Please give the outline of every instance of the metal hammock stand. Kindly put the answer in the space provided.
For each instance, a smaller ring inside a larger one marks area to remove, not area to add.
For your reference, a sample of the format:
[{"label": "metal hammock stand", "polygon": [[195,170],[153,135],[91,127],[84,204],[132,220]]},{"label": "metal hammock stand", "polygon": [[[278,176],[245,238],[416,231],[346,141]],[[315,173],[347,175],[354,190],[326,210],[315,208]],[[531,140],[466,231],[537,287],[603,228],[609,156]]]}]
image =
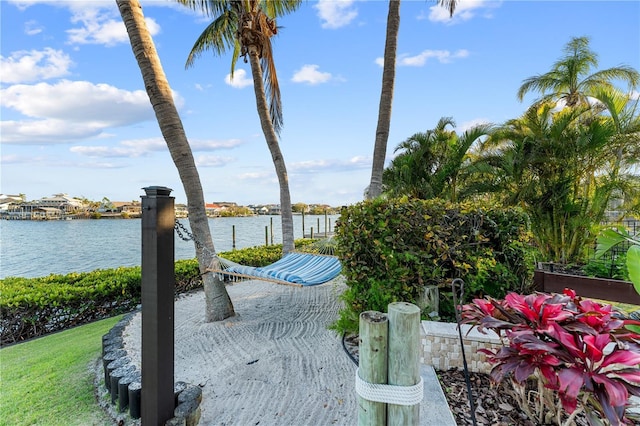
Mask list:
[{"label": "metal hammock stand", "polygon": [[[215,253],[210,253],[212,260],[211,264],[207,271],[219,274],[221,279],[237,281],[254,279],[274,282],[280,284],[302,287],[323,284],[337,277],[343,268],[338,259],[334,254],[334,246],[332,239],[321,239],[305,246],[305,250],[310,252],[292,252],[287,254],[281,259],[269,265],[258,267],[242,265],[221,257]],[[208,251],[205,246],[197,241],[194,236],[176,219],[175,228],[179,237],[186,241],[193,240],[198,247]]]}]

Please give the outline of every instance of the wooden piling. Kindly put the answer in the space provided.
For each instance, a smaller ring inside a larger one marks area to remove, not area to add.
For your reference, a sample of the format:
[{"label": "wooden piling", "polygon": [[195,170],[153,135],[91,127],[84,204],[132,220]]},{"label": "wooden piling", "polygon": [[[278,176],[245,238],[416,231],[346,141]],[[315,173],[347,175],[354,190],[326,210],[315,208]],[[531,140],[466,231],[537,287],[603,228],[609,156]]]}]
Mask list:
[{"label": "wooden piling", "polygon": [[265,246],[268,246],[269,245],[268,238],[268,225],[266,225],[265,228]]},{"label": "wooden piling", "polygon": [[325,230],[324,234],[325,238],[327,237],[328,233],[328,214],[326,208],[324,211],[324,222]]},{"label": "wooden piling", "polygon": [[[420,309],[416,305],[404,302],[396,302],[388,305],[389,338],[388,385],[412,386],[418,384],[420,380],[420,361],[419,357],[420,347]],[[391,426],[400,425],[419,425],[419,414],[420,404],[409,406],[392,404],[388,404],[387,411],[387,425]]]},{"label": "wooden piling", "polygon": [[[385,314],[374,311],[365,311],[360,314],[359,327],[359,378],[368,383],[387,384],[387,365],[388,319]],[[387,403],[369,401],[358,396],[358,426],[386,425]]]},{"label": "wooden piling", "polygon": [[235,225],[232,225],[232,250],[235,250],[236,248],[236,236]]}]

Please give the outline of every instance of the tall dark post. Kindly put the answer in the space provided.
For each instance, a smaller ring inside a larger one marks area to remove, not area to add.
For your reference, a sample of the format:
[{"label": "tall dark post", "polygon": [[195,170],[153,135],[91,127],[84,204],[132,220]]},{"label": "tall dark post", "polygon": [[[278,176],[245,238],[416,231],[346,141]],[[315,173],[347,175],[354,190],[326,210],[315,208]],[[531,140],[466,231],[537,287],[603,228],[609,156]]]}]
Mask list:
[{"label": "tall dark post", "polygon": [[174,416],[174,289],[175,285],[174,266],[174,225],[175,221],[174,198],[169,196],[172,190],[165,187],[154,186],[145,188],[146,196],[142,196],[142,360],[141,422],[145,426],[154,426],[163,425]]}]

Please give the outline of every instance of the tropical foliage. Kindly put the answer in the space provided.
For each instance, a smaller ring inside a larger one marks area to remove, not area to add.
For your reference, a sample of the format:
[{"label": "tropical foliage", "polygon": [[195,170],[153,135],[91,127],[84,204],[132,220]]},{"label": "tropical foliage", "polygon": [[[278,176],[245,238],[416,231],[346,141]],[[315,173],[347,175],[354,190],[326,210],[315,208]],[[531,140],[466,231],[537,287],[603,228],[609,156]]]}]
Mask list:
[{"label": "tropical foliage", "polygon": [[[57,274],[34,278],[8,277],[0,280],[0,310],[3,314],[0,318],[0,343],[5,344],[17,342],[134,310],[141,300],[141,285],[142,279],[140,267],[123,267],[115,269],[107,269],[81,273]],[[221,253],[220,256],[233,262],[251,266],[263,266],[273,263],[281,258],[283,253],[281,244],[253,247]],[[180,294],[203,288],[203,276],[200,272],[198,259],[177,260],[174,265],[175,277],[175,293]],[[295,243],[303,250],[307,249],[315,241],[299,239]]]},{"label": "tropical foliage", "polygon": [[637,86],[640,80],[640,75],[637,70],[625,65],[601,70],[591,73],[592,69],[598,67],[598,55],[589,48],[589,37],[577,37],[571,39],[564,48],[565,55],[554,64],[549,72],[527,78],[520,87],[517,96],[521,101],[528,92],[535,91],[539,92],[543,95],[536,103],[556,102],[561,101],[567,106],[589,105],[589,97],[601,90],[609,90],[614,88],[613,81],[618,80],[627,81],[630,90]]},{"label": "tropical foliage", "polygon": [[[624,411],[630,395],[640,395],[640,336],[625,327],[640,322],[618,318],[610,305],[604,305],[577,297],[573,290],[565,290],[564,294],[532,294],[525,296],[515,293],[508,294],[503,300],[491,299],[477,299],[462,308],[462,322],[477,325],[480,330],[492,330],[506,339],[507,344],[497,351],[482,350],[494,366],[490,374],[493,381],[510,383],[523,411],[537,424],[570,425],[578,413],[585,412],[591,424],[602,424],[601,419],[607,419],[611,425],[633,424]],[[527,382],[533,380],[538,391],[527,392]]]},{"label": "tropical foliage", "polygon": [[484,178],[494,186],[493,190],[502,193],[502,198],[508,205],[522,205],[531,216],[532,228],[537,244],[545,260],[567,263],[579,260],[586,242],[590,241],[592,226],[602,220],[612,193],[617,186],[615,177],[603,175],[617,154],[610,149],[610,142],[617,133],[611,121],[594,115],[589,107],[583,106],[555,111],[551,104],[535,104],[521,118],[509,121],[495,131],[483,147],[483,152],[476,163],[485,171]]},{"label": "tropical foliage", "polygon": [[487,125],[478,125],[466,131],[460,136],[453,130],[448,128],[455,128],[455,121],[450,117],[442,117],[435,128],[425,132],[417,133],[398,145],[394,152],[399,153],[384,172],[383,181],[386,193],[392,196],[407,195],[411,197],[423,199],[442,198],[454,202],[458,200],[458,178],[468,165],[470,158],[469,150],[475,142],[487,135],[491,127]]},{"label": "tropical foliage", "polygon": [[[440,294],[440,317],[450,321],[454,313],[450,283],[453,278],[464,277],[467,297],[481,297],[486,294],[501,298],[510,291],[527,292],[530,288],[533,262],[530,247],[527,216],[517,208],[508,209],[471,203],[453,204],[442,200],[386,199],[380,198],[345,207],[336,226],[337,249],[348,288],[342,295],[345,305],[334,328],[341,331],[356,331],[360,312],[371,310],[385,312],[389,303],[401,301],[422,305],[421,299],[427,286],[437,286]],[[422,313],[425,319],[431,311]]]},{"label": "tropical foliage", "polygon": [[624,227],[610,228],[604,230],[598,235],[597,244],[596,257],[601,257],[606,253],[610,251],[616,246],[625,242],[632,244],[628,249],[626,255],[626,264],[629,278],[632,282],[637,292],[640,294],[640,237],[631,235]]},{"label": "tropical foliage", "polygon": [[640,80],[638,72],[630,67],[623,66],[592,72],[597,63],[597,55],[589,49],[588,38],[574,38],[567,44],[564,56],[557,61],[550,72],[526,79],[517,94],[521,98],[530,91],[539,91],[543,94],[521,117],[509,120],[498,126],[477,126],[458,136],[452,129],[455,125],[452,118],[442,118],[434,129],[414,135],[396,147],[397,155],[384,172],[383,179],[387,193],[394,196],[404,195],[425,199],[438,197],[454,201],[469,199],[490,200],[510,206],[519,206],[529,214],[535,242],[543,260],[566,263],[580,263],[586,256],[585,247],[591,244],[611,202],[621,200],[622,213],[639,211],[640,178],[636,167],[640,158],[640,115],[637,110],[638,100],[612,86],[615,81],[624,81],[634,89]]}]

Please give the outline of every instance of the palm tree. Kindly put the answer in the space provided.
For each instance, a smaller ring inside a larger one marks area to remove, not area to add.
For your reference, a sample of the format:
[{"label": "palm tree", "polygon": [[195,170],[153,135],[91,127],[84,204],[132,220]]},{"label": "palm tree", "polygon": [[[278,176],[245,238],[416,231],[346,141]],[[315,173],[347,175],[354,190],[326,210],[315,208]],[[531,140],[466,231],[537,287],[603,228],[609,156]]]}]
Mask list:
[{"label": "palm tree", "polygon": [[571,39],[564,49],[565,55],[556,62],[550,71],[544,74],[530,77],[524,81],[517,93],[518,98],[521,102],[528,92],[535,91],[539,92],[543,95],[537,102],[542,103],[563,100],[567,106],[571,107],[580,104],[588,104],[587,98],[593,95],[594,91],[605,88],[609,89],[613,88],[612,81],[621,80],[629,84],[630,89],[636,87],[640,79],[640,74],[633,68],[625,65],[598,71],[591,74],[592,68],[598,67],[598,57],[596,53],[589,49],[589,37],[578,37]]},{"label": "palm tree", "polygon": [[375,138],[371,178],[369,186],[365,196],[369,199],[377,198],[382,193],[382,185],[383,173],[391,119],[392,102],[393,96],[395,77],[395,65],[397,53],[397,42],[399,30],[400,18],[400,0],[389,0],[389,8],[387,20],[381,95],[380,99],[378,120]]},{"label": "palm tree", "polygon": [[234,309],[224,284],[216,274],[206,272],[215,260],[214,255],[215,251],[205,210],[205,203],[201,183],[192,153],[172,96],[171,89],[163,69],[152,39],[145,22],[141,6],[138,0],[115,0],[127,30],[134,55],[138,63],[149,98],[154,110],[160,128],[180,177],[187,197],[190,227],[196,240],[196,255],[203,281],[206,301],[205,318],[207,322],[222,320],[234,315]]},{"label": "palm tree", "polygon": [[453,130],[449,130],[448,127],[455,127],[455,123],[451,117],[442,117],[434,129],[415,134],[397,146],[394,152],[402,151],[392,161],[389,167],[384,171],[383,178],[384,185],[388,193],[396,196],[405,195],[422,199],[437,198],[443,198],[454,202],[458,201],[460,191],[458,187],[459,177],[469,162],[469,151],[474,142],[487,135],[491,129],[491,125],[478,125],[466,131],[460,136]]},{"label": "palm tree", "polygon": [[[395,68],[397,52],[397,44],[400,20],[400,0],[389,0],[389,9],[387,23],[381,93],[377,126],[374,145],[371,179],[365,195],[367,199],[377,198],[382,192],[383,174],[390,126],[395,77]],[[439,4],[449,10],[451,17],[455,10],[458,0],[438,0]]]},{"label": "palm tree", "polygon": [[214,54],[220,55],[229,49],[233,51],[231,69],[232,77],[238,57],[248,58],[252,73],[257,109],[261,125],[276,171],[279,183],[283,242],[283,255],[294,250],[293,218],[287,171],[284,159],[278,143],[278,135],[282,126],[282,106],[274,59],[270,40],[277,32],[275,18],[296,10],[302,0],[245,0],[241,1],[223,0],[177,0],[181,3],[193,9],[200,10],[213,19],[196,41],[187,59],[187,67],[192,66],[196,58],[207,50],[213,50]]},{"label": "palm tree", "polygon": [[538,247],[547,260],[566,263],[575,262],[579,260],[585,245],[592,235],[592,225],[597,224],[603,219],[608,199],[616,185],[601,178],[617,153],[609,145],[616,132],[611,120],[594,114],[593,109],[586,105],[555,111],[555,102],[549,102],[544,104],[533,104],[522,117],[509,121],[495,131],[483,147],[484,153],[478,162],[484,164],[478,170],[494,170],[493,174],[488,172],[484,176],[496,183],[494,189],[503,191],[503,202],[508,205],[518,205],[524,208],[530,216],[533,234]]}]

